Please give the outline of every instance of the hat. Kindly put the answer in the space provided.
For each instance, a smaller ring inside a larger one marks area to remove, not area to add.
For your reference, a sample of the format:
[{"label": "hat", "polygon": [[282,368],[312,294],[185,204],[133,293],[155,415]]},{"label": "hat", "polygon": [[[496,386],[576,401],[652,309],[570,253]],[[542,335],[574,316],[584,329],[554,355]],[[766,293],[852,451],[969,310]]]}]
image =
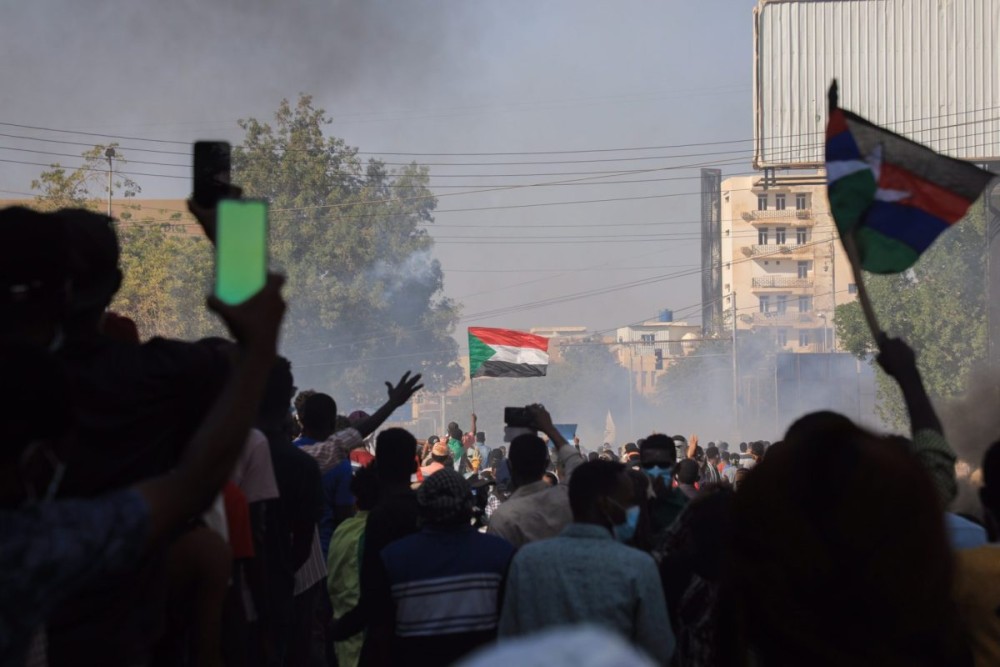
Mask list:
[{"label": "hat", "polygon": [[449,455],[450,451],[447,446],[447,445],[441,442],[437,442],[437,443],[433,445],[431,452],[433,456],[441,457],[445,457]]},{"label": "hat", "polygon": [[353,412],[348,416],[348,420],[352,426],[356,426],[365,420],[369,419],[369,415],[363,411],[359,410]]},{"label": "hat", "polygon": [[452,468],[444,468],[425,479],[417,493],[418,512],[426,524],[439,524],[456,523],[470,519],[474,502],[472,491],[468,481]]}]

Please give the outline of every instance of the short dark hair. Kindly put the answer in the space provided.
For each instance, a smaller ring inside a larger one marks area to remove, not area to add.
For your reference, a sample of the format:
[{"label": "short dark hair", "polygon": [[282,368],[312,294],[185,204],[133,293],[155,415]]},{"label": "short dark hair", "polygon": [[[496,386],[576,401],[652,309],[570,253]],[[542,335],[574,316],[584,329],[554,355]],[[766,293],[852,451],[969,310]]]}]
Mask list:
[{"label": "short dark hair", "polygon": [[518,436],[511,442],[508,456],[512,473],[521,483],[539,481],[546,471],[549,461],[548,449],[544,442],[541,438],[533,434],[523,434]]},{"label": "short dark hair", "polygon": [[683,484],[693,484],[697,482],[699,478],[699,466],[697,462],[691,459],[684,459],[678,463],[676,471],[678,481]]},{"label": "short dark hair", "polygon": [[376,439],[376,461],[379,480],[383,482],[396,483],[408,482],[416,467],[416,460],[414,454],[416,446],[416,438],[403,428],[390,428],[381,432]]},{"label": "short dark hair", "polygon": [[705,450],[705,455],[707,459],[715,459],[720,458],[720,451],[718,447],[714,446],[710,446]]},{"label": "short dark hair", "polygon": [[271,424],[284,420],[289,414],[294,387],[294,380],[291,368],[291,363],[287,358],[278,356],[272,366],[259,407],[259,414],[261,421]]},{"label": "short dark hair", "polygon": [[609,495],[615,491],[620,476],[626,472],[626,467],[619,462],[599,460],[584,463],[575,469],[569,483],[569,501],[574,518],[580,518],[586,515],[592,504],[598,497]]},{"label": "short dark hair", "polygon": [[743,442],[739,443],[739,449],[741,453],[746,453],[747,451],[747,444],[746,442]]},{"label": "short dark hair", "polygon": [[676,448],[673,439],[665,435],[659,434],[655,434],[649,436],[644,440],[640,449],[640,453],[653,450],[661,451],[669,453],[676,461]]},{"label": "short dark hair", "polygon": [[350,490],[355,499],[358,509],[364,511],[370,510],[376,505],[378,498],[378,479],[376,466],[374,463],[368,466],[360,468],[352,477],[350,485]]},{"label": "short dark hair", "polygon": [[595,451],[591,451],[588,455],[588,460],[591,461],[595,461],[599,459],[599,453]]},{"label": "short dark hair", "polygon": [[763,456],[765,452],[765,446],[763,441],[756,441],[750,444],[750,449],[751,453],[759,457]]},{"label": "short dark hair", "polygon": [[303,427],[313,433],[331,431],[335,428],[337,416],[337,405],[333,398],[324,393],[314,393],[306,398],[303,402],[299,414],[299,419]]},{"label": "short dark hair", "polygon": [[486,436],[485,432],[477,432],[475,436],[476,442],[482,444],[484,444],[486,440]]}]

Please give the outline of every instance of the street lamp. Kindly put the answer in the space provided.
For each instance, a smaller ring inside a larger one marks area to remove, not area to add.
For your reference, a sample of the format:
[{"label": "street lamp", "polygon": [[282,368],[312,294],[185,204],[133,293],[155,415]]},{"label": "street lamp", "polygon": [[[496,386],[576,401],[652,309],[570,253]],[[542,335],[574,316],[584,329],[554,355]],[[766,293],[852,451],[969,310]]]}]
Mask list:
[{"label": "street lamp", "polygon": [[822,339],[823,337],[822,352],[825,354],[827,351],[827,317],[825,313],[819,313],[818,316],[823,322],[822,327]]},{"label": "street lamp", "polygon": [[107,214],[109,218],[112,217],[112,203],[113,169],[112,159],[116,156],[116,151],[112,146],[106,149],[104,154],[108,161],[108,199]]}]

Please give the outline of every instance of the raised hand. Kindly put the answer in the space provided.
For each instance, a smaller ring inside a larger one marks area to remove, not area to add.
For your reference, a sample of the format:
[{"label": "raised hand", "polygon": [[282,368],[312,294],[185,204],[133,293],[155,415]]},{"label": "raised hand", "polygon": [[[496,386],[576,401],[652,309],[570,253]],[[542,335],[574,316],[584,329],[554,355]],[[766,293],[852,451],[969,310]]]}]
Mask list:
[{"label": "raised hand", "polygon": [[243,303],[236,305],[229,305],[222,302],[214,296],[209,296],[207,303],[208,307],[222,318],[233,337],[242,345],[260,352],[275,353],[280,326],[285,311],[286,305],[280,291],[285,281],[283,276],[273,273],[268,275],[265,285],[258,293]]},{"label": "raised hand", "polygon": [[422,377],[419,373],[410,377],[411,372],[407,371],[396,386],[387,381],[386,383],[389,400],[389,402],[398,407],[403,405],[418,391],[423,388],[424,384],[420,384]]}]

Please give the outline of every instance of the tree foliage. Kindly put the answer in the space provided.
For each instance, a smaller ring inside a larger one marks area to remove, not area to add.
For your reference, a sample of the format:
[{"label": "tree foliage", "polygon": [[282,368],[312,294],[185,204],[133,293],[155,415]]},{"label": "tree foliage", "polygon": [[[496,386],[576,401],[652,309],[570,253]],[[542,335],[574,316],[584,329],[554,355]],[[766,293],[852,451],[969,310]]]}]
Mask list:
[{"label": "tree foliage", "polygon": [[407,368],[423,372],[430,389],[444,389],[460,379],[456,343],[451,337],[458,315],[458,305],[442,295],[443,275],[439,262],[431,256],[433,241],[426,230],[437,202],[428,187],[428,170],[414,163],[391,172],[378,160],[363,161],[342,139],[325,136],[322,129],[332,121],[303,94],[295,105],[282,101],[271,124],[252,119],[239,121],[246,138],[233,152],[234,180],[242,186],[246,196],[264,198],[271,204],[270,234],[272,265],[288,275],[289,307],[282,345],[294,362],[298,384],[328,391],[356,406],[373,406],[384,401],[384,380],[395,379]]},{"label": "tree foliage", "polygon": [[[985,221],[981,204],[976,203],[965,218],[944,233],[911,270],[895,275],[865,275],[865,282],[882,329],[890,335],[905,338],[917,352],[919,368],[930,395],[936,400],[961,396],[968,385],[972,371],[985,361],[987,341],[985,275],[986,265]],[[875,347],[858,302],[839,306],[836,311],[835,324],[839,341],[846,350],[859,356],[870,357]],[[902,398],[895,383],[878,370],[878,413],[883,420],[897,428],[905,427],[907,420]]]}]

